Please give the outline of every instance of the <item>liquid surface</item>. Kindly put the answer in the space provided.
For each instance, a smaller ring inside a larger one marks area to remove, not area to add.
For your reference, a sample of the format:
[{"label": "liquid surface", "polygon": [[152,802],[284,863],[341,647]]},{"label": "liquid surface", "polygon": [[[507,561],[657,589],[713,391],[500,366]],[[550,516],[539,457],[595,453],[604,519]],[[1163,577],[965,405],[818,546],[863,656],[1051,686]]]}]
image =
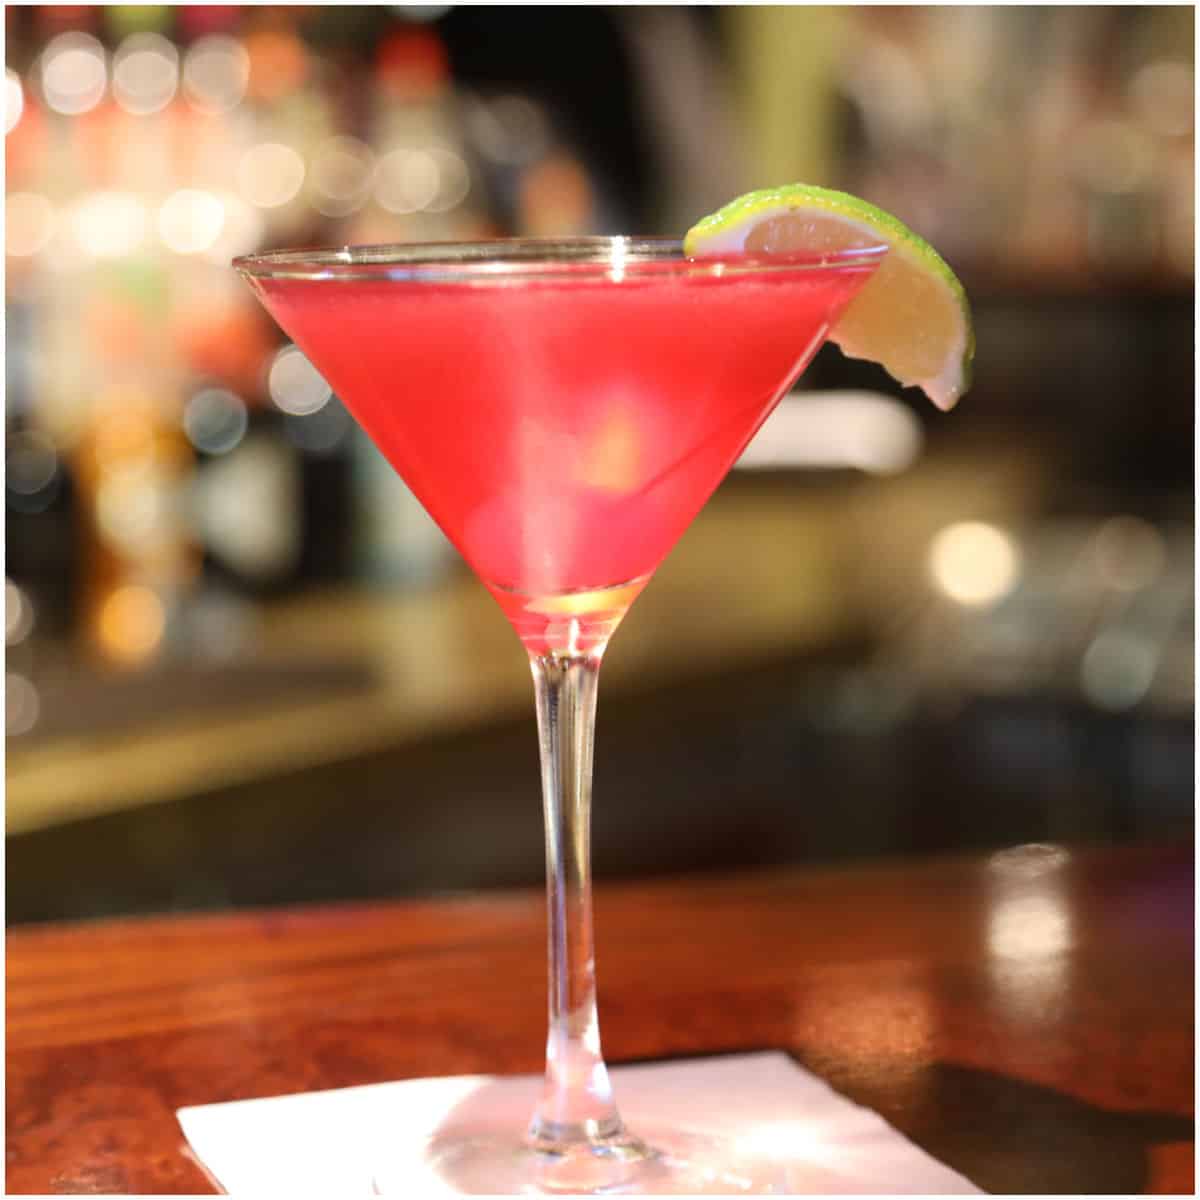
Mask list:
[{"label": "liquid surface", "polygon": [[254,286],[271,314],[320,371],[492,593],[531,651],[586,649],[603,642],[779,399],[806,365],[872,267],[843,265],[716,277],[678,272],[614,281],[591,270],[585,277],[483,285],[385,280],[255,279]]}]

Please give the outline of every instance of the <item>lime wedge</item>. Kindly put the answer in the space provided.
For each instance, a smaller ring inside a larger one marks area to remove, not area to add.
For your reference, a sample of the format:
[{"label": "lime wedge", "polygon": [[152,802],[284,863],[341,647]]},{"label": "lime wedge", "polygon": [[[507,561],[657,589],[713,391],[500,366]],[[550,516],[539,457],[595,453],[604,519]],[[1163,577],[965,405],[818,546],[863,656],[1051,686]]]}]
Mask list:
[{"label": "lime wedge", "polygon": [[893,216],[850,194],[808,185],[797,184],[745,194],[691,227],[684,240],[684,254],[697,258],[740,253],[772,254],[859,249],[886,244],[889,250],[876,271],[841,316],[828,336],[849,356],[879,362],[900,384],[920,386],[938,407],[948,411],[969,388],[975,343],[969,306],[962,285],[948,265],[932,247]]}]

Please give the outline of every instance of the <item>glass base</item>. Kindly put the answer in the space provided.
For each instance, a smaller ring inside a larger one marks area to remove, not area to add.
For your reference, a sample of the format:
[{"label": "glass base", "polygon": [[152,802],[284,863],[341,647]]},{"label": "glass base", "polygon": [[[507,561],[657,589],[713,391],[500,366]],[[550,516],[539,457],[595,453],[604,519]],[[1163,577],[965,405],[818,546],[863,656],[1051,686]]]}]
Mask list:
[{"label": "glass base", "polygon": [[[580,1144],[565,1150],[542,1150],[513,1137],[486,1132],[439,1137],[428,1143],[425,1165],[449,1191],[465,1194],[624,1195],[784,1194],[787,1186],[786,1169],[777,1161],[747,1156],[726,1140],[679,1131],[653,1131],[646,1142],[627,1136],[604,1143]],[[384,1166],[374,1177],[374,1191],[380,1195],[412,1194],[414,1181],[411,1167],[398,1162],[393,1171]]]}]

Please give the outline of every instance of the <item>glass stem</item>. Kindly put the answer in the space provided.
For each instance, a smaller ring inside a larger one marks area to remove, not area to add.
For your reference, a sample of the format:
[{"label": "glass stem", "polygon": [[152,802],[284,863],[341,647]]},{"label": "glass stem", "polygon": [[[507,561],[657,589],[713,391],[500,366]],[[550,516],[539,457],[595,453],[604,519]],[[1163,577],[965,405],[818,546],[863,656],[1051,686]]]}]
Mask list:
[{"label": "glass stem", "polygon": [[581,1144],[608,1143],[626,1136],[614,1100],[600,1045],[595,986],[590,865],[590,814],[594,720],[601,650],[584,653],[550,653],[530,656],[537,703],[545,824],[548,918],[549,1020],[544,1089],[530,1127],[530,1138],[538,1148],[566,1150]]}]

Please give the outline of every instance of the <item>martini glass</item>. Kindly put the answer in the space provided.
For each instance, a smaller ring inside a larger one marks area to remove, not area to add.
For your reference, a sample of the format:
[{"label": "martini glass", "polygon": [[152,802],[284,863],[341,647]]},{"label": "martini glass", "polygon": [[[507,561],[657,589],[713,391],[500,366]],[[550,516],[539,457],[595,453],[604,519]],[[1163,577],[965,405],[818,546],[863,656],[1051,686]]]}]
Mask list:
[{"label": "martini glass", "polygon": [[[586,238],[386,246],[266,253],[234,261],[268,311],[317,367],[499,603],[528,653],[536,696],[546,837],[549,967],[549,1028],[543,1093],[522,1135],[523,1113],[507,1125],[435,1137],[426,1152],[433,1167],[459,1191],[695,1193],[773,1190],[779,1179],[770,1164],[750,1161],[730,1143],[682,1130],[628,1131],[617,1110],[600,1046],[596,1002],[590,874],[590,812],[593,732],[599,668],[608,640],[643,587],[886,253],[884,246],[812,255],[687,260],[679,242],[665,239]],[[393,1178],[384,1164],[375,1177],[379,1191]]]}]

